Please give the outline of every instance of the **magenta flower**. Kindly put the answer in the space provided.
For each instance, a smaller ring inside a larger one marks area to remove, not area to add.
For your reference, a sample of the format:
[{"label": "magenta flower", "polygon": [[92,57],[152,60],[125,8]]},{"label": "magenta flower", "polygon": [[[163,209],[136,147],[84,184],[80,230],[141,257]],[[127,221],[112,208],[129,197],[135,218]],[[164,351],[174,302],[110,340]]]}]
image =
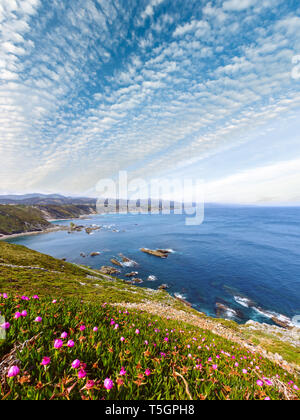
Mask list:
[{"label": "magenta flower", "polygon": [[145,374],[146,376],[150,376],[151,374],[151,373],[150,369],[146,369]]},{"label": "magenta flower", "polygon": [[80,360],[77,359],[73,361],[72,366],[73,369],[78,369],[81,365],[81,364]]},{"label": "magenta flower", "polygon": [[58,340],[55,340],[54,344],[54,348],[56,349],[60,349],[63,345],[63,341],[60,339],[56,339]]},{"label": "magenta flower", "polygon": [[213,370],[217,370],[218,369],[218,365],[214,364],[215,365],[212,365]]},{"label": "magenta flower", "polygon": [[165,342],[168,342],[169,340],[168,336],[167,338],[166,336],[164,339]]},{"label": "magenta flower", "polygon": [[124,367],[122,367],[120,373],[121,376],[125,376],[127,372],[126,371]]},{"label": "magenta flower", "polygon": [[4,292],[2,297],[5,299],[9,298],[7,297],[9,296],[5,293]]},{"label": "magenta flower", "polygon": [[73,348],[75,344],[73,340],[69,340],[67,344],[67,345],[69,348]]},{"label": "magenta flower", "polygon": [[48,357],[44,357],[42,360],[41,365],[43,366],[47,366],[51,363],[51,359]]},{"label": "magenta flower", "polygon": [[104,388],[108,390],[111,390],[113,388],[114,384],[112,380],[108,378],[106,380],[105,378],[104,384]]},{"label": "magenta flower", "polygon": [[125,340],[124,336],[123,338],[122,336],[120,339],[121,342],[124,342]]},{"label": "magenta flower", "polygon": [[64,339],[66,339],[68,337],[68,333],[64,332],[61,334],[61,338]]},{"label": "magenta flower", "polygon": [[267,397],[263,400],[267,401],[270,401],[270,397]]},{"label": "magenta flower", "polygon": [[5,329],[3,330],[8,330],[10,327],[10,323],[8,322],[3,323],[1,326],[0,324],[0,328]]},{"label": "magenta flower", "polygon": [[87,374],[84,369],[80,369],[78,372],[78,378],[80,379],[84,379],[87,375]]},{"label": "magenta flower", "polygon": [[21,312],[21,316],[23,317],[27,317],[28,314],[26,310],[25,310]]},{"label": "magenta flower", "polygon": [[98,327],[94,327],[93,330],[93,332],[98,332]]},{"label": "magenta flower", "polygon": [[265,380],[266,385],[271,386],[274,384],[269,380]]},{"label": "magenta flower", "polygon": [[84,387],[88,390],[92,389],[95,385],[95,382],[92,380],[88,380],[86,386]]},{"label": "magenta flower", "polygon": [[18,319],[22,317],[21,313],[20,312],[16,312],[14,318],[14,319]]},{"label": "magenta flower", "polygon": [[38,300],[39,300],[39,296],[38,295],[35,295],[34,294],[33,299]]},{"label": "magenta flower", "polygon": [[18,366],[12,366],[9,370],[7,376],[10,378],[17,376],[20,372],[20,370]]},{"label": "magenta flower", "polygon": [[81,333],[82,332],[86,330],[86,326],[85,325],[81,325],[79,329],[80,329]]},{"label": "magenta flower", "polygon": [[258,386],[262,387],[264,385],[263,381],[259,380],[256,381],[258,382],[256,382]]},{"label": "magenta flower", "polygon": [[35,320],[35,322],[40,323],[42,322],[42,318],[41,317],[37,317]]},{"label": "magenta flower", "polygon": [[247,374],[248,373],[246,369],[244,369],[242,370],[243,374]]},{"label": "magenta flower", "polygon": [[57,300],[53,300],[52,303],[55,304],[57,303]]},{"label": "magenta flower", "polygon": [[137,335],[140,334],[140,330],[138,329],[137,328],[135,332]]}]

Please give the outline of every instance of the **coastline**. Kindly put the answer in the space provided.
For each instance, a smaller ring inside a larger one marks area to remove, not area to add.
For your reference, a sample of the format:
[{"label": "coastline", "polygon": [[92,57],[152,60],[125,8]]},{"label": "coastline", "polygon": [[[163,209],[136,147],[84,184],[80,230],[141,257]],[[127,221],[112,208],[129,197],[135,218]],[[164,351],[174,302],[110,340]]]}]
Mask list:
[{"label": "coastline", "polygon": [[7,235],[0,236],[0,241],[10,239],[16,238],[24,236],[29,236],[33,235],[44,234],[65,230],[65,226],[61,225],[63,226],[55,226],[52,228],[48,228],[44,230],[40,231],[35,231],[19,233],[15,234]]}]

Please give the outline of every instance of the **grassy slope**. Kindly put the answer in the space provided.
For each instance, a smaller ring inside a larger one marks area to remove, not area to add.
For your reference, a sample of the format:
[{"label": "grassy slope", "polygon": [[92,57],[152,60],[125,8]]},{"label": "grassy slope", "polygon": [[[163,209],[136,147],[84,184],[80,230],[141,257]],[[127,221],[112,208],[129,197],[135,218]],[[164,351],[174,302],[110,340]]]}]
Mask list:
[{"label": "grassy slope", "polygon": [[0,205],[0,234],[8,235],[10,234],[41,230],[51,226],[44,218],[41,212],[37,209],[30,207],[22,206]]},{"label": "grassy slope", "polygon": [[75,218],[88,214],[92,213],[96,211],[95,205],[83,205],[85,204],[80,205],[76,204],[77,205],[70,204],[60,205],[62,204],[55,205],[49,204],[51,205],[39,205],[36,207],[40,210],[50,218],[57,219],[62,219]]},{"label": "grassy slope", "polygon": [[[211,329],[220,327],[224,328],[230,333],[235,334],[273,353],[280,353],[288,362],[300,365],[299,352],[292,346],[268,336],[249,331],[233,322],[208,318],[174,299],[166,291],[153,291],[129,285],[122,281],[109,276],[103,276],[99,271],[93,270],[89,271],[86,267],[79,267],[36,252],[20,246],[0,242],[0,292],[7,292],[32,295],[37,293],[42,296],[81,298],[86,302],[97,303],[102,303],[106,302],[115,304],[122,303],[139,305],[143,309],[146,303],[152,305],[152,313],[156,314],[160,312],[155,310],[161,303],[165,308],[176,311],[184,311],[185,319],[194,318],[203,320],[203,324],[209,321]],[[38,267],[45,270],[29,269],[14,267],[8,267],[2,264],[18,266]]]}]

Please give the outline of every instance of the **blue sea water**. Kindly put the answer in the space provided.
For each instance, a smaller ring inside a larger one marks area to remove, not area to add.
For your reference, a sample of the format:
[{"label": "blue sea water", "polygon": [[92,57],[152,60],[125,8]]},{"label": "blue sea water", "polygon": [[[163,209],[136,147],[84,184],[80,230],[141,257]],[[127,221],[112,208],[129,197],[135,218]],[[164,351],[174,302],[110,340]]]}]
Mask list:
[{"label": "blue sea water", "polygon": [[[244,323],[249,319],[271,323],[272,313],[281,314],[290,318],[300,314],[300,208],[242,207],[226,207],[210,206],[206,208],[204,224],[198,226],[185,226],[185,215],[98,215],[79,222],[85,225],[98,224],[105,227],[89,236],[84,232],[69,234],[65,231],[17,238],[8,241],[60,258],[65,258],[69,261],[99,268],[103,265],[111,265],[110,259],[122,253],[140,264],[137,268],[123,268],[121,277],[132,270],[140,272],[138,276],[145,281],[140,287],[156,288],[163,283],[167,283],[171,294],[178,293],[191,302],[196,309],[216,317],[216,303],[220,303],[237,312],[228,311],[221,315]],[[175,252],[164,260],[140,252],[143,247],[151,249],[171,249]],[[79,253],[89,254],[96,251],[102,252],[99,256],[82,258]],[[158,281],[146,281],[150,275],[156,276]],[[70,222],[61,221],[64,225]]]}]

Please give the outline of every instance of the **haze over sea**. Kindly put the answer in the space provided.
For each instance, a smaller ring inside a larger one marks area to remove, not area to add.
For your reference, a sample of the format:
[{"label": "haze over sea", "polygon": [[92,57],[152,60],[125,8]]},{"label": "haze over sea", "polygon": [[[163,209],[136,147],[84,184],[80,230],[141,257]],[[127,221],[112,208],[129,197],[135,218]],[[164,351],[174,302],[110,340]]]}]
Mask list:
[{"label": "haze over sea", "polygon": [[[7,241],[22,245],[57,258],[65,258],[70,262],[87,265],[98,269],[103,265],[112,265],[109,259],[121,253],[139,263],[138,267],[124,267],[119,277],[125,278],[125,274],[133,270],[139,272],[138,277],[145,280],[141,287],[156,288],[165,282],[171,287],[167,290],[172,294],[179,294],[192,304],[198,310],[212,316],[216,316],[216,303],[220,303],[234,310],[225,312],[223,316],[241,322],[245,322],[250,319],[270,323],[274,313],[292,318],[300,314],[300,207],[243,207],[207,206],[205,213],[205,222],[199,226],[185,226],[185,215],[124,215],[114,214],[93,216],[77,223],[84,225],[98,224],[104,228],[89,235],[84,231],[71,234],[65,231],[15,238]],[[144,254],[139,250],[144,247],[151,249],[171,249],[175,252],[164,260]],[[93,252],[101,252],[96,258],[88,256]],[[148,276],[155,276],[157,281],[148,281]],[[69,224],[68,220],[55,223]],[[87,254],[86,258],[80,257],[81,253]]]}]

